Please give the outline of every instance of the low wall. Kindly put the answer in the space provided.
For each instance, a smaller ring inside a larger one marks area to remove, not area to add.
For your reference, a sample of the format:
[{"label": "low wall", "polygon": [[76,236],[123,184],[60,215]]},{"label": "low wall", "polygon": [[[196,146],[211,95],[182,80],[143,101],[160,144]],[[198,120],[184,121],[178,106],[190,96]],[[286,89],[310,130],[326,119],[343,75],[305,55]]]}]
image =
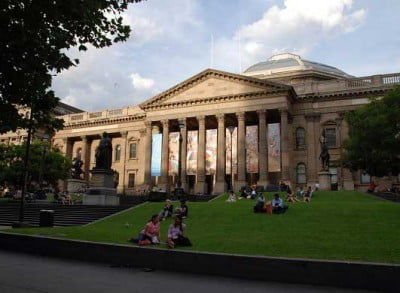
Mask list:
[{"label": "low wall", "polygon": [[57,257],[75,259],[84,261],[114,264],[127,264],[137,267],[141,267],[172,271],[178,271],[199,274],[207,274],[270,281],[332,286],[337,287],[357,288],[398,291],[400,290],[400,283],[398,279],[400,275],[400,265],[333,261],[323,261],[304,259],[297,259],[236,255],[187,251],[163,249],[125,245],[117,245],[84,241],[78,241],[16,234],[0,232],[0,249]]}]

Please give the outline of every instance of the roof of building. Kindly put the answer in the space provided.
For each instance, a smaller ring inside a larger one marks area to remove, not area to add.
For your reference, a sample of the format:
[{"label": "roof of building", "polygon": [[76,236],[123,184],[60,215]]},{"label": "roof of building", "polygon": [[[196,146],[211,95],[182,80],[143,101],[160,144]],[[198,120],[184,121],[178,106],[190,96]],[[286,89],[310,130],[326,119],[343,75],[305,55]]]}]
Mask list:
[{"label": "roof of building", "polygon": [[297,71],[312,70],[338,76],[345,77],[352,77],[352,76],[339,69],[335,67],[320,63],[303,59],[298,55],[293,54],[289,53],[283,53],[271,57],[266,61],[260,62],[253,65],[246,69],[243,73],[245,75],[257,75],[255,74],[271,75],[275,73],[280,73],[284,72]]}]

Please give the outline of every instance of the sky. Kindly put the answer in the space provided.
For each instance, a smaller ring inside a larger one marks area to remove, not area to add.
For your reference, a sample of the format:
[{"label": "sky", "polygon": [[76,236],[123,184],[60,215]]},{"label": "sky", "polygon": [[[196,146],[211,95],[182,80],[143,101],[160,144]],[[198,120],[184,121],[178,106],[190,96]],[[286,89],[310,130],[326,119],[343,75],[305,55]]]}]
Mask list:
[{"label": "sky", "polygon": [[61,73],[53,79],[53,88],[62,102],[90,112],[136,105],[208,68],[212,68],[235,73],[240,73],[253,64],[264,61],[275,54],[288,52],[300,55],[302,58],[334,66],[354,76],[364,76],[400,72],[400,0],[148,0],[143,2],[132,4],[124,14],[124,22],[130,25],[132,30],[130,38],[125,42],[101,49],[90,48],[85,53],[72,49],[68,52],[69,56],[80,59],[80,64]]}]

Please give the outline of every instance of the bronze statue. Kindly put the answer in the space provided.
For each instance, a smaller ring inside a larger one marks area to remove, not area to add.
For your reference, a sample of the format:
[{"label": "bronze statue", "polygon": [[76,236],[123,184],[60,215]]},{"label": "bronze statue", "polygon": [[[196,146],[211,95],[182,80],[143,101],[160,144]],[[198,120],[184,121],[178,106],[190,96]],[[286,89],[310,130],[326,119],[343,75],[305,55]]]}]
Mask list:
[{"label": "bronze statue", "polygon": [[325,131],[323,131],[321,136],[320,139],[321,152],[319,158],[321,159],[322,169],[327,171],[329,168],[330,159],[330,155],[328,149],[328,147],[325,135]]},{"label": "bronze statue", "polygon": [[82,168],[83,164],[83,162],[79,157],[75,157],[72,161],[71,175],[73,179],[81,179],[81,175],[83,172]]},{"label": "bronze statue", "polygon": [[111,140],[107,133],[105,132],[104,132],[101,139],[98,147],[95,154],[96,162],[95,169],[100,169],[111,170],[112,156],[112,147]]}]

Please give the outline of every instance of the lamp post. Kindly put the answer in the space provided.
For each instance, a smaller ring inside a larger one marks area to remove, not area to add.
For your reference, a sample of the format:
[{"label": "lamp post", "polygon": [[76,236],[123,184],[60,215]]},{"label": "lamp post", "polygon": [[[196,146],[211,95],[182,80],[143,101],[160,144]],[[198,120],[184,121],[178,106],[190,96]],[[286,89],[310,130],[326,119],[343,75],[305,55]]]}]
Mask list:
[{"label": "lamp post", "polygon": [[230,190],[233,190],[233,132],[235,128],[234,126],[229,126],[228,129],[230,133],[230,149],[231,153],[230,160],[230,170],[231,174],[230,186]]},{"label": "lamp post", "polygon": [[184,195],[184,190],[182,187],[182,181],[181,177],[182,173],[182,161],[181,157],[182,151],[182,140],[183,142],[182,130],[185,126],[185,122],[181,120],[180,119],[178,123],[179,127],[179,146],[178,165],[178,173],[177,186],[175,190],[175,195],[179,198]]}]

